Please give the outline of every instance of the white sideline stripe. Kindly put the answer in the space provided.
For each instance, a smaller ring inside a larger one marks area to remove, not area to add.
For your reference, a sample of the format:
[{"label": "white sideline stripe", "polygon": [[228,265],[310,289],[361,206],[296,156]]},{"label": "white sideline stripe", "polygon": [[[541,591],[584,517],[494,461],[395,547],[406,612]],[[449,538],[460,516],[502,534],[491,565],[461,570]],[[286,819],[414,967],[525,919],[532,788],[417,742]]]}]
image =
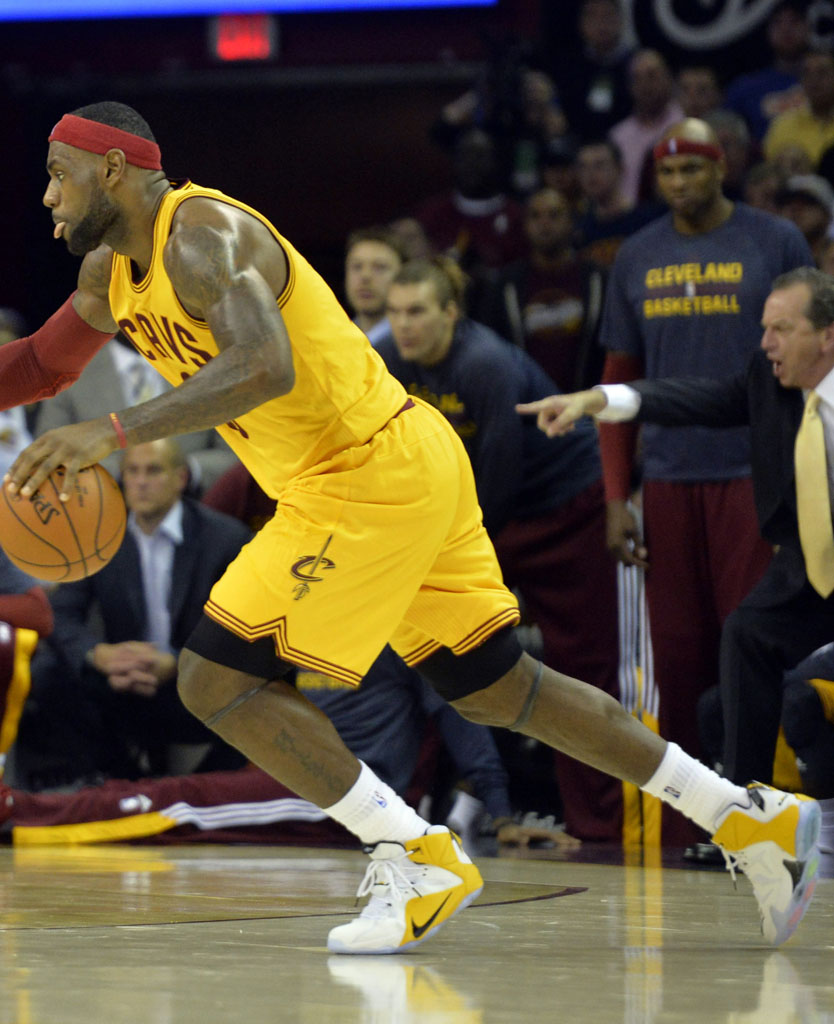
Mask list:
[{"label": "white sideline stripe", "polygon": [[314,804],[299,798],[282,798],[277,800],[227,804],[208,807],[196,807],[184,802],[179,802],[157,812],[182,824],[191,824],[203,830],[232,826],[266,824],[287,820],[298,820],[312,822],[325,820],[328,816]]}]

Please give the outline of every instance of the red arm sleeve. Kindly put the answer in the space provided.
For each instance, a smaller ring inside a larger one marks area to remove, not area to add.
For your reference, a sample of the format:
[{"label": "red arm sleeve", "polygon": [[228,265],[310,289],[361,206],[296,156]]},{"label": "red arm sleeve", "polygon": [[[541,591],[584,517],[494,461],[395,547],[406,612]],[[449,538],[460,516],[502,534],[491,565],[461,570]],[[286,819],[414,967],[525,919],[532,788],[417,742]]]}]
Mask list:
[{"label": "red arm sleeve", "polygon": [[0,595],[0,619],[8,624],[17,628],[27,628],[35,631],[42,637],[46,637],[52,632],[54,623],[52,608],[43,587],[35,586],[25,593]]},{"label": "red arm sleeve", "polygon": [[[627,499],[630,495],[633,464],[639,424],[631,422],[599,424],[599,439],[606,501]],[[602,379],[602,384],[625,383],[642,377],[642,363],[638,358],[624,353],[610,352],[606,358]]]},{"label": "red arm sleeve", "polygon": [[0,408],[9,408],[53,396],[73,383],[79,376],[83,368],[95,354],[114,335],[101,332],[87,324],[74,310],[71,295],[61,308],[40,328],[29,337],[17,339],[0,347]]}]

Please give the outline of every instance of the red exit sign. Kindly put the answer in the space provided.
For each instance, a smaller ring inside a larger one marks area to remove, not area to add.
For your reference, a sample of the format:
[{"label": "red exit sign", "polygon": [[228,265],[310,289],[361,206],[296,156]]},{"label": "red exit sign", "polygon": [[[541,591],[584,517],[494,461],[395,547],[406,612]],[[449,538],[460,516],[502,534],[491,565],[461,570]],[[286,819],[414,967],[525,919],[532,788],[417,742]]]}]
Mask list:
[{"label": "red exit sign", "polygon": [[212,19],[210,34],[212,54],[217,59],[224,62],[251,61],[268,60],[275,56],[277,35],[274,16],[264,13],[244,13],[218,15]]}]

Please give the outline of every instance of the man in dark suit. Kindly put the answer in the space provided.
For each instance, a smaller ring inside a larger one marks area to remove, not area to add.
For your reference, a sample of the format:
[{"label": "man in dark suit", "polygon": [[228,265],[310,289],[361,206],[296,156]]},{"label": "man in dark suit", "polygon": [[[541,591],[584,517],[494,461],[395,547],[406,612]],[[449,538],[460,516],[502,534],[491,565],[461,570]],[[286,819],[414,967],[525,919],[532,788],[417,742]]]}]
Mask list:
[{"label": "man in dark suit", "polygon": [[17,765],[32,788],[100,774],[112,777],[192,771],[199,764],[209,767],[235,767],[244,761],[187,711],[178,697],[176,687],[177,655],[200,618],[212,586],[251,535],[243,524],[183,496],[189,472],[179,445],[170,438],[126,449],[121,471],[129,517],[125,540],[113,560],[99,573],[80,581],[59,586],[51,595],[56,627],[47,651],[33,666],[33,695],[21,725]]},{"label": "man in dark suit", "polygon": [[[562,434],[584,413],[609,421],[633,419],[665,425],[750,426],[752,455],[751,462],[757,515],[762,536],[774,546],[775,554],[764,576],[726,621],[722,634],[721,693],[724,722],[724,774],[733,781],[770,780],[782,706],[783,673],[834,636],[834,598],[828,584],[810,581],[798,524],[795,470],[795,443],[809,392],[819,396],[827,463],[827,478],[815,482],[829,496],[834,460],[834,279],[814,268],[803,267],[777,277],[764,305],[762,344],[744,373],[726,380],[672,379],[633,382],[548,398],[518,410],[538,414],[539,425],[550,437]],[[825,553],[830,566],[834,566],[834,547]]]}]

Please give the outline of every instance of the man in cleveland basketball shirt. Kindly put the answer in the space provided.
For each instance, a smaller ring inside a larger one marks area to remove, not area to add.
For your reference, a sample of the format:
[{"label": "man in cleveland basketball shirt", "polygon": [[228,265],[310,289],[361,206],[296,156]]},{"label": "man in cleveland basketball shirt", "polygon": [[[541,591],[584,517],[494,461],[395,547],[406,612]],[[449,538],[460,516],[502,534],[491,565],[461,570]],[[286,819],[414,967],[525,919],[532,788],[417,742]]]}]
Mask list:
[{"label": "man in cleveland basketball shirt", "polygon": [[512,629],[519,615],[481,521],[471,467],[455,432],[440,413],[406,394],[312,268],[262,215],[220,192],[168,182],[150,128],[133,109],[108,101],[63,117],[51,132],[44,201],[71,252],[83,256],[78,291],[37,333],[0,349],[0,405],[33,400],[68,385],[117,327],[176,389],[130,409],[48,432],[21,453],[10,470],[6,486],[27,496],[57,465],[64,465],[67,492],[78,470],[121,446],[215,425],[278,506],[275,516],[242,551],[213,589],[204,614],[180,657],[179,686],[183,700],[195,714],[253,761],[355,833],[370,848],[371,862],[359,892],[371,898],[359,917],[330,931],[328,947],[339,953],[397,953],[421,942],[480,893],[482,878],[447,828],[428,825],[348,751],[325,716],[281,678],[292,664],[357,684],[387,641],[467,718],[520,731],[661,797],[708,829],[754,883],[765,936],[778,943],[793,931],[811,896],[820,813],[817,803],[772,790],[732,785],[644,727],[604,692],[545,667],[521,651]]}]

